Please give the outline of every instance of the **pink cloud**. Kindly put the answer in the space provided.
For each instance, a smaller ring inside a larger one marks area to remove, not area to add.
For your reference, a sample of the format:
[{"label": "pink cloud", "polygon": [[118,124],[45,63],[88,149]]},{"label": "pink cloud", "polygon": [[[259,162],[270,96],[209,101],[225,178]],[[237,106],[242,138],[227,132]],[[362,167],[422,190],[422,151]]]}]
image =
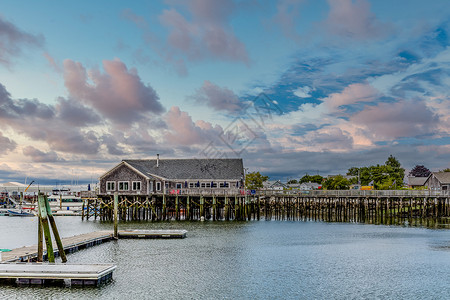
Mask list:
[{"label": "pink cloud", "polygon": [[65,85],[72,97],[96,109],[98,113],[113,121],[123,124],[130,124],[139,120],[149,113],[158,114],[162,113],[164,109],[160,102],[157,94],[152,87],[143,83],[137,73],[135,69],[128,70],[125,64],[119,60],[107,61],[103,61],[104,74],[97,70],[91,70],[87,72],[81,63],[70,60],[64,60],[64,73]]},{"label": "pink cloud", "polygon": [[346,87],[342,92],[338,93],[334,93],[329,96],[323,100],[331,111],[334,111],[342,106],[355,104],[358,103],[365,103],[374,101],[379,96],[379,92],[374,88],[368,84],[356,83],[358,84],[352,84]]},{"label": "pink cloud", "polygon": [[389,26],[378,21],[375,15],[370,10],[370,3],[365,0],[328,0],[330,7],[330,11],[325,24],[329,32],[336,35],[353,39],[361,40],[380,37],[386,34],[389,30]]},{"label": "pink cloud", "polygon": [[160,22],[170,30],[167,42],[171,47],[172,50],[186,56],[190,60],[201,60],[209,58],[221,59],[231,61],[240,61],[249,64],[249,58],[245,46],[235,35],[229,25],[229,19],[235,8],[233,1],[229,0],[218,1],[200,0],[194,0],[181,5],[181,9],[186,8],[192,20],[189,20],[177,10],[173,8],[164,11],[160,16]]},{"label": "pink cloud", "polygon": [[165,136],[168,142],[177,145],[186,145],[186,146],[205,143],[211,139],[216,139],[222,131],[221,126],[213,126],[209,123],[204,121],[198,121],[194,123],[190,115],[186,112],[181,111],[179,107],[175,106],[170,108],[165,117],[166,122],[169,130]]},{"label": "pink cloud", "polygon": [[367,107],[366,109],[352,116],[349,121],[366,126],[368,132],[372,133],[376,139],[393,139],[418,136],[426,134],[431,134],[439,122],[439,117],[432,112],[423,102],[415,101],[407,101],[403,100],[395,103],[381,103],[376,106]]},{"label": "pink cloud", "polygon": [[205,79],[203,86],[197,90],[195,95],[191,96],[196,102],[201,103],[218,111],[224,111],[235,112],[241,110],[242,106],[240,101],[237,95],[231,90],[227,88],[223,88],[216,85]]},{"label": "pink cloud", "polygon": [[273,21],[281,27],[281,29],[285,36],[298,42],[300,41],[300,37],[296,30],[296,20],[298,20],[300,16],[300,6],[306,1],[302,0],[279,0],[277,3],[277,12],[273,19]]}]

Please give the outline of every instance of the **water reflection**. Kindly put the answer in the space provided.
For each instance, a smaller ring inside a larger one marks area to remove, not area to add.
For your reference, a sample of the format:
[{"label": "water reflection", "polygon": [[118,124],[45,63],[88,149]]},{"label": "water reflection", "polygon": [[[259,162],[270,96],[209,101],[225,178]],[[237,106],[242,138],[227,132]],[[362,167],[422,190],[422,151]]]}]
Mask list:
[{"label": "water reflection", "polygon": [[[40,298],[165,299],[351,299],[356,298],[409,299],[443,299],[448,297],[450,290],[448,282],[450,275],[450,236],[448,230],[433,230],[422,227],[373,225],[368,224],[285,221],[249,222],[148,222],[120,223],[120,229],[188,229],[187,238],[182,240],[121,240],[106,243],[68,255],[69,262],[91,263],[110,262],[117,264],[113,282],[98,288],[45,288],[35,287],[25,288],[1,287],[0,296],[27,299]],[[111,223],[85,222],[58,217],[57,222],[63,236],[71,235],[77,229],[82,231],[112,229]],[[23,232],[25,224],[15,224],[16,233]],[[6,226],[11,234],[15,230],[1,220],[2,224]],[[27,221],[30,228],[36,225],[31,221]]]}]

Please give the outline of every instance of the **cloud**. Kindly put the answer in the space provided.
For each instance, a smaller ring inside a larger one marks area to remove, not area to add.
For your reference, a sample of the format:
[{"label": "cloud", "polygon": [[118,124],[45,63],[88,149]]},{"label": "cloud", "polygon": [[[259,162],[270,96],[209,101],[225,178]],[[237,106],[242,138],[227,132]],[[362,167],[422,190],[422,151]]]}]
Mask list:
[{"label": "cloud", "polygon": [[0,155],[5,154],[9,151],[13,151],[17,146],[17,143],[7,137],[3,136],[3,134],[4,133],[0,132]]},{"label": "cloud", "polygon": [[[48,105],[40,102],[36,99],[31,100],[27,99],[11,99],[4,86],[0,84],[0,125],[11,128],[15,132],[26,136],[33,140],[45,141],[52,150],[78,154],[97,154],[100,144],[96,134],[91,130],[85,130],[84,127],[88,127],[91,123],[82,123],[80,119],[77,121],[75,115],[66,119],[68,111],[66,106],[71,102],[59,99],[59,103],[55,106]],[[83,112],[80,106],[72,105],[75,109],[74,113],[85,118],[91,114],[91,111]],[[90,121],[95,122],[91,118]]]},{"label": "cloud", "polygon": [[95,113],[92,109],[87,107],[83,105],[79,102],[71,98],[67,99],[59,97],[55,106],[55,110],[59,118],[63,120],[68,124],[79,127],[85,127],[91,125],[97,125],[102,121],[99,115]]},{"label": "cloud", "polygon": [[218,111],[236,112],[242,109],[242,104],[240,101],[238,96],[231,90],[227,88],[223,88],[216,85],[207,80],[205,80],[202,87],[196,91],[196,93],[189,97],[199,103],[206,104],[206,106]]},{"label": "cloud", "polygon": [[342,92],[338,93],[331,93],[327,98],[322,99],[325,103],[331,112],[335,112],[337,110],[342,109],[342,106],[346,106],[354,104],[369,103],[375,101],[380,94],[375,88],[366,83],[355,83],[357,84],[352,84],[346,87]]},{"label": "cloud", "polygon": [[46,60],[47,60],[50,67],[58,74],[63,72],[62,68],[49,53],[45,52],[43,55]]},{"label": "cloud", "polygon": [[10,66],[12,62],[12,58],[15,57],[20,56],[22,52],[22,48],[31,47],[35,47],[39,48],[44,44],[44,40],[43,36],[38,36],[27,33],[18,28],[13,24],[7,21],[2,17],[0,15],[0,63],[6,66]]},{"label": "cloud", "polygon": [[190,115],[186,112],[181,111],[179,107],[175,106],[170,108],[165,117],[166,122],[169,129],[165,136],[166,139],[169,143],[177,145],[187,145],[185,146],[202,144],[218,138],[220,133],[224,130],[218,125],[214,126],[210,123],[201,120],[194,123]]},{"label": "cloud", "polygon": [[310,87],[306,86],[302,87],[298,87],[295,91],[294,89],[294,95],[300,98],[307,98],[311,97],[311,93],[312,89]]},{"label": "cloud", "polygon": [[95,108],[98,113],[114,122],[118,122],[125,125],[134,123],[144,118],[145,114],[160,114],[165,110],[159,101],[159,97],[154,89],[150,86],[143,83],[137,73],[135,69],[128,70],[125,64],[118,59],[111,61],[105,60],[103,63],[104,73],[94,69],[87,72],[81,63],[70,60],[64,60],[64,75],[65,85],[71,96],[89,106]]},{"label": "cloud", "polygon": [[32,160],[34,162],[40,162],[38,163],[47,162],[55,162],[62,161],[64,160],[60,159],[55,151],[45,152],[43,152],[39,150],[32,146],[28,146],[23,149],[23,153],[25,156],[29,156]]},{"label": "cloud", "polygon": [[163,11],[159,18],[162,24],[169,29],[169,34],[167,42],[171,50],[183,55],[189,60],[203,60],[209,58],[231,61],[238,61],[249,65],[249,58],[245,46],[235,35],[229,25],[229,18],[235,10],[235,4],[230,0],[217,1],[201,0],[194,0],[177,6],[182,9],[185,8],[192,20],[189,20],[173,7]]},{"label": "cloud", "polygon": [[439,122],[439,117],[435,114],[421,101],[410,101],[403,100],[393,103],[379,103],[378,105],[368,107],[362,111],[350,117],[350,121],[358,124],[366,126],[368,132],[374,135],[374,138],[378,140],[389,140],[407,137],[416,137],[427,134],[433,134],[433,132]]},{"label": "cloud", "polygon": [[374,14],[370,12],[370,3],[365,0],[328,0],[330,7],[328,18],[325,23],[328,32],[341,37],[358,40],[363,40],[382,37],[388,33],[390,26],[379,21]]},{"label": "cloud", "polygon": [[274,22],[280,26],[282,31],[285,36],[299,43],[301,39],[299,34],[296,31],[296,22],[300,17],[300,6],[306,1],[302,0],[279,0],[277,3],[277,12],[273,18],[273,22]]}]

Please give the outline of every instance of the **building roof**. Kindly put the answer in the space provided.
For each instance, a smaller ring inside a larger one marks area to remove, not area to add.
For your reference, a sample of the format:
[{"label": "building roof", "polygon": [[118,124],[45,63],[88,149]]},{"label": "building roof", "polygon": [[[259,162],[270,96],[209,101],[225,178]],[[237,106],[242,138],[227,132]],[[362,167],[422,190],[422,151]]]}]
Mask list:
[{"label": "building roof", "polygon": [[428,178],[429,177],[408,177],[408,184],[411,186],[424,186],[425,183]]},{"label": "building roof", "polygon": [[450,172],[434,172],[432,173],[441,184],[450,184]]},{"label": "building roof", "polygon": [[243,159],[159,159],[159,163],[157,167],[157,159],[147,159],[145,160],[123,160],[123,162],[129,165],[143,174],[149,177],[158,177],[166,179],[193,180],[211,179],[220,180],[238,180],[243,179]]}]

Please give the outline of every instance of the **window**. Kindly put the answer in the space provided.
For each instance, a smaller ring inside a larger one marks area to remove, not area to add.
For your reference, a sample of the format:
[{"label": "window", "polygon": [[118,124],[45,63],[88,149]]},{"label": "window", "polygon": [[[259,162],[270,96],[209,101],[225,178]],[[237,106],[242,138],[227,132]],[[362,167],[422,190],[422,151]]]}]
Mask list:
[{"label": "window", "polygon": [[176,185],[176,189],[181,189],[182,188],[182,184],[181,183],[177,183]]},{"label": "window", "polygon": [[206,185],[207,188],[210,188],[211,187],[211,183],[209,182],[207,182]]},{"label": "window", "polygon": [[159,191],[161,190],[161,182],[156,182],[156,190]]},{"label": "window", "polygon": [[132,184],[132,190],[138,191],[141,190],[141,182],[139,181],[133,181]]},{"label": "window", "polygon": [[220,188],[228,188],[229,187],[229,183],[227,182],[220,182],[219,185]]},{"label": "window", "polygon": [[128,191],[129,189],[129,182],[127,181],[119,181],[118,184],[118,190],[121,191]]},{"label": "window", "polygon": [[213,188],[217,188],[217,182],[212,182],[211,188],[212,187]]},{"label": "window", "polygon": [[194,182],[190,182],[189,184],[189,188],[195,188],[195,184],[196,185]]},{"label": "window", "polygon": [[109,191],[115,191],[115,182],[113,181],[109,181],[107,182],[106,183],[106,190]]}]

